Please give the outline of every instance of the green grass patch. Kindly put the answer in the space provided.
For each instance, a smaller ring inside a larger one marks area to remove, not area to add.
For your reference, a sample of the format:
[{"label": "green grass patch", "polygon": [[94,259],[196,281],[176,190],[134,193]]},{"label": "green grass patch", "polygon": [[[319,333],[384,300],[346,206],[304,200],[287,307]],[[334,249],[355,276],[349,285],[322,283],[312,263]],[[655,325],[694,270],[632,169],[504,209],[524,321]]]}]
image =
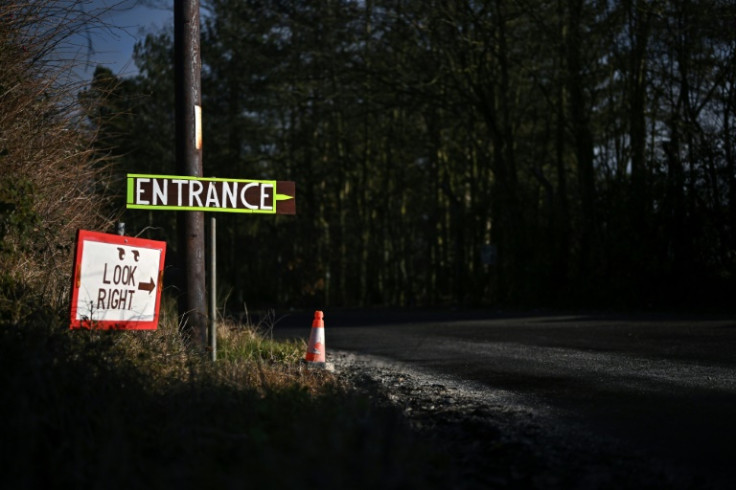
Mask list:
[{"label": "green grass patch", "polygon": [[285,341],[275,341],[270,334],[270,327],[262,327],[246,325],[238,325],[227,322],[219,325],[218,332],[217,357],[223,361],[236,362],[246,360],[263,361],[277,363],[295,364],[303,358],[306,351],[306,342],[297,340]]}]

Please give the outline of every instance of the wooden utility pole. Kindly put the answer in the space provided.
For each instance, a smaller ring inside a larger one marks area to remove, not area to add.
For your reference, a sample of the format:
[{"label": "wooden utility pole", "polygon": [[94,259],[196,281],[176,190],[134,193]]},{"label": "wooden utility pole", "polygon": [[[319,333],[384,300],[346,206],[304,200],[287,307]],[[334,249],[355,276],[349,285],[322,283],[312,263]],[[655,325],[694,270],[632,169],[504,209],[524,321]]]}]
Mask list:
[{"label": "wooden utility pole", "polygon": [[[174,5],[175,49],[175,81],[176,153],[177,165],[183,176],[203,177],[202,156],[200,23],[199,0],[175,0]],[[207,344],[207,314],[205,268],[205,237],[204,212],[198,211],[181,213],[178,218],[178,250],[182,280],[179,302],[180,324],[187,339],[204,350]]]}]

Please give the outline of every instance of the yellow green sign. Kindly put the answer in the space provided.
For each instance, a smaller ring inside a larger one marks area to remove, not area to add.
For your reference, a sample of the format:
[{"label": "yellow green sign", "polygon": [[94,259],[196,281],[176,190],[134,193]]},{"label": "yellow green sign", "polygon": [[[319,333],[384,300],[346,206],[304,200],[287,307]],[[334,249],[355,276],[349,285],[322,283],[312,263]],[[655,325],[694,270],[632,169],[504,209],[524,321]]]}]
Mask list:
[{"label": "yellow green sign", "polygon": [[261,214],[296,214],[295,191],[295,183],[290,181],[210,178],[139,174],[127,174],[127,209],[171,210],[180,211],[208,211]]}]

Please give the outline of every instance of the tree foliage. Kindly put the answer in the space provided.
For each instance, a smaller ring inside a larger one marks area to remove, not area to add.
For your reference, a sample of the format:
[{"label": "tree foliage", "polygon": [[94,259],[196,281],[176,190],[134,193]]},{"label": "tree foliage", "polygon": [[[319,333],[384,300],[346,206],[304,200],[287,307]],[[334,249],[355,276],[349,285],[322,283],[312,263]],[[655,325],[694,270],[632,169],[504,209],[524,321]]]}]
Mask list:
[{"label": "tree foliage", "polygon": [[[574,304],[639,305],[723,300],[733,293],[736,264],[736,179],[734,159],[736,8],[725,0],[600,2],[587,0],[407,2],[329,0],[321,2],[206,0],[202,36],[205,175],[221,177],[296,180],[298,216],[269,219],[223,215],[218,226],[222,286],[236,309],[244,302],[266,305]],[[117,109],[130,115],[119,128],[109,120],[98,122],[102,132],[118,131],[115,149],[129,170],[163,173],[172,170],[171,35],[149,37],[137,50],[138,76],[120,82],[129,95]],[[173,221],[167,213],[146,216],[149,225]]]}]

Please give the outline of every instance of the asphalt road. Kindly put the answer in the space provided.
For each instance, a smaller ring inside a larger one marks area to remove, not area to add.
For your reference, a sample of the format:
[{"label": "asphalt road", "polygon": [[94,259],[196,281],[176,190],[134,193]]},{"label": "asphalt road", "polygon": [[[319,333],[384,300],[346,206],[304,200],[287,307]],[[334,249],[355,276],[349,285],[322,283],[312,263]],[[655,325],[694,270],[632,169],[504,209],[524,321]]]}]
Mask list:
[{"label": "asphalt road", "polygon": [[[324,311],[327,352],[337,349],[394,360],[406,365],[480,385],[485,390],[514,394],[507,399],[547,415],[548,432],[578,433],[584,440],[616,445],[623,452],[630,451],[684,470],[683,474],[698,475],[692,487],[736,488],[736,315],[503,313],[497,312]],[[308,338],[311,313],[277,314],[274,336]]]}]

